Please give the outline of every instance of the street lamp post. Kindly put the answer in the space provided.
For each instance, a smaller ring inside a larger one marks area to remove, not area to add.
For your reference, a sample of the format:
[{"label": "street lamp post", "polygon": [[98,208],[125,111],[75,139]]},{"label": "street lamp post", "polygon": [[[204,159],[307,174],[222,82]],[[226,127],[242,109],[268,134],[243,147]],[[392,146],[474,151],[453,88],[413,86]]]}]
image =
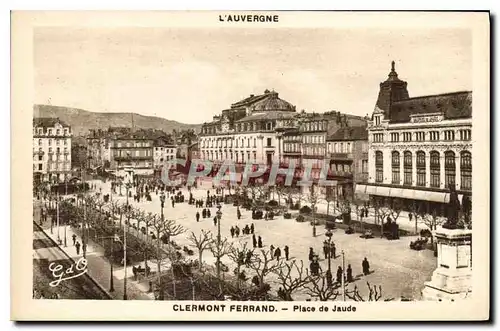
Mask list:
[{"label": "street lamp post", "polygon": [[[67,224],[68,220],[67,217],[66,217],[64,225],[64,247],[67,247]],[[65,177],[65,195],[67,198],[67,177]]]},{"label": "street lamp post", "polygon": [[[220,249],[221,239],[221,235],[220,226],[222,214],[221,210],[221,206],[218,206],[218,211],[216,212],[217,218],[218,231],[217,234],[217,246],[219,251]],[[217,276],[220,282],[220,274],[221,268],[220,255],[218,251],[217,258]]]},{"label": "street lamp post", "polygon": [[342,284],[342,291],[343,301],[346,301],[346,295],[345,280],[345,276],[344,278],[345,272],[345,258],[343,249],[341,253],[342,255],[342,280],[341,278]]},{"label": "street lamp post", "polygon": [[331,262],[331,241],[332,233],[330,229],[329,228],[325,235],[328,237],[328,247],[327,247],[329,251],[328,252],[328,265],[327,278],[328,286],[331,286],[332,284]]},{"label": "street lamp post", "polygon": [[127,300],[127,257],[126,253],[127,247],[127,231],[130,221],[130,215],[129,194],[129,190],[131,186],[130,182],[126,182],[126,198],[127,218],[127,222],[125,222],[124,227],[125,227],[124,232],[124,243],[123,241],[124,248],[124,289],[123,300]]}]

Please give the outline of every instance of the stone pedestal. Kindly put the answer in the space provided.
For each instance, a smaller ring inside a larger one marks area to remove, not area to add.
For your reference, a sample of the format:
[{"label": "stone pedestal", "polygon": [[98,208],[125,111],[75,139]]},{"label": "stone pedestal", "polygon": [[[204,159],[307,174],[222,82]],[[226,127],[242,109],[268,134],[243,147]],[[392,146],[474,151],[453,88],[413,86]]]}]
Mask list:
[{"label": "stone pedestal", "polygon": [[471,290],[472,262],[471,248],[472,230],[453,229],[455,230],[445,229],[440,229],[435,232],[435,237],[437,244],[437,268],[433,273],[431,280],[425,283],[425,287],[422,292],[423,299],[428,300],[451,301],[463,300],[470,296]]}]

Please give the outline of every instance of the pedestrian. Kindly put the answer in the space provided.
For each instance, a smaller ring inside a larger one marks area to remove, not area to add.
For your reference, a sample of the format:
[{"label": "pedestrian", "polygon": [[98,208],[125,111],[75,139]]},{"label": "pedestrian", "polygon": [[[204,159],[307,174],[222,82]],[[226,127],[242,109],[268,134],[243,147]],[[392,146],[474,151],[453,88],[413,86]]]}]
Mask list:
[{"label": "pedestrian", "polygon": [[257,242],[255,235],[254,233],[252,236],[253,249],[254,248],[256,248]]},{"label": "pedestrian", "polygon": [[174,209],[175,206],[175,202],[172,196],[171,200],[171,204]]},{"label": "pedestrian", "polygon": [[76,252],[78,256],[80,253],[80,243],[77,241],[75,245],[76,249]]},{"label": "pedestrian", "polygon": [[237,217],[239,221],[241,217],[241,212],[238,206],[237,208]]},{"label": "pedestrian", "polygon": [[87,248],[87,243],[85,242],[83,242],[82,246],[82,250],[84,254],[86,254]]},{"label": "pedestrian", "polygon": [[235,230],[233,226],[232,226],[230,230],[231,236],[233,239],[235,232]]},{"label": "pedestrian", "polygon": [[412,217],[413,217],[412,213],[409,213],[408,215],[410,223],[412,221]]},{"label": "pedestrian", "polygon": [[329,250],[329,246],[328,248],[329,243],[326,241],[324,241],[323,250],[325,258],[326,259],[328,259]]},{"label": "pedestrian", "polygon": [[363,261],[362,262],[362,267],[363,273],[365,276],[369,274],[370,273],[369,268],[369,263],[366,257],[365,257]]},{"label": "pedestrian", "polygon": [[244,234],[249,234],[250,233],[250,229],[248,225],[249,224],[247,224],[244,229]]},{"label": "pedestrian", "polygon": [[217,226],[217,216],[214,216],[213,220],[214,226]]},{"label": "pedestrian", "polygon": [[258,236],[258,247],[261,248],[263,247],[263,245],[261,236]]},{"label": "pedestrian", "polygon": [[335,243],[331,243],[330,249],[330,253],[334,260],[335,258],[336,260],[336,248]]},{"label": "pedestrian", "polygon": [[206,215],[206,211],[205,207],[202,211],[202,217],[205,218],[206,218],[207,213]]},{"label": "pedestrian", "polygon": [[211,213],[209,209],[207,209],[207,218],[211,218]]},{"label": "pedestrian", "polygon": [[350,264],[348,264],[348,266],[346,270],[346,274],[347,282],[353,282],[352,269]]},{"label": "pedestrian", "polygon": [[252,222],[250,228],[250,233],[253,234],[254,234],[254,225]]},{"label": "pedestrian", "polygon": [[240,231],[239,227],[237,225],[235,228],[235,233],[236,237],[239,237]]},{"label": "pedestrian", "polygon": [[281,256],[281,251],[279,247],[277,247],[274,253],[274,257],[275,255],[277,262]]},{"label": "pedestrian", "polygon": [[271,244],[270,249],[271,256],[274,256],[274,246],[272,245]]},{"label": "pedestrian", "polygon": [[284,248],[285,257],[288,262],[289,259],[289,247],[286,245]]},{"label": "pedestrian", "polygon": [[246,257],[245,264],[248,265],[251,263],[251,260],[253,253],[252,251],[249,251],[246,253]]},{"label": "pedestrian", "polygon": [[310,247],[309,252],[309,261],[312,261],[314,256],[314,252],[312,247]]},{"label": "pedestrian", "polygon": [[73,246],[75,246],[76,240],[76,236],[77,238],[76,234],[73,234],[72,237],[73,242]]},{"label": "pedestrian", "polygon": [[342,274],[343,272],[341,267],[339,266],[337,270],[337,277],[336,279],[337,283],[341,283],[342,281]]},{"label": "pedestrian", "polygon": [[200,218],[200,214],[198,211],[196,214],[196,220],[198,223]]}]

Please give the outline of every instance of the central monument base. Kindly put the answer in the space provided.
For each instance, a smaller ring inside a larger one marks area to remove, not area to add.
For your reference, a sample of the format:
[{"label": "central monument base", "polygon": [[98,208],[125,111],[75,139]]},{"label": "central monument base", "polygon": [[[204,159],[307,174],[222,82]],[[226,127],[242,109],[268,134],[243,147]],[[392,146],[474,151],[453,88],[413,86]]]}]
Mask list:
[{"label": "central monument base", "polygon": [[425,287],[422,292],[423,300],[451,301],[462,300],[470,296],[471,290],[472,265],[471,252],[471,247],[472,231],[460,229],[440,229],[435,232],[438,253],[437,264],[437,268],[434,272],[430,281],[425,283]]}]

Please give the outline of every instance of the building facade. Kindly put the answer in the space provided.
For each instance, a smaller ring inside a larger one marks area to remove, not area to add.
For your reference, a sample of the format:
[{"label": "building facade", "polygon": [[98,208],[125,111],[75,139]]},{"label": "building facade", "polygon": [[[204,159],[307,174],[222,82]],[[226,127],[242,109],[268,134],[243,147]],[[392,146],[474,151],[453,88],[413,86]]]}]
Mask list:
[{"label": "building facade", "polygon": [[472,117],[472,92],[466,91],[410,98],[407,88],[407,83],[399,79],[393,61],[391,71],[387,80],[380,84],[380,91],[373,115],[368,127],[369,149],[369,172],[367,185],[358,185],[356,190],[369,195],[375,199],[398,198],[409,211],[412,206],[441,214],[445,214],[445,206],[449,199],[450,188],[456,190],[461,201],[466,197],[469,202],[472,192],[472,143],[471,139]]},{"label": "building facade", "polygon": [[66,181],[71,175],[71,147],[72,136],[71,127],[57,118],[33,118],[33,166],[34,180],[40,182],[50,182],[54,183]]},{"label": "building facade", "polygon": [[111,168],[116,171],[119,176],[125,176],[128,171],[133,171],[133,175],[153,175],[154,171],[154,160],[153,149],[154,139],[144,132],[138,131],[140,132],[133,132],[119,136],[112,140],[111,145]]},{"label": "building facade", "polygon": [[177,149],[176,145],[172,144],[168,139],[163,138],[159,138],[154,140],[153,149],[153,165],[156,169],[166,162],[175,159],[177,154]]},{"label": "building facade", "polygon": [[199,151],[202,159],[213,161],[216,167],[225,160],[230,160],[237,164],[248,162],[255,164],[269,164],[279,161],[279,146],[276,133],[276,124],[279,119],[292,117],[295,113],[295,106],[284,100],[280,99],[277,92],[267,90],[261,95],[253,95],[231,105],[230,109],[224,110],[221,115],[214,116],[212,122],[203,124],[199,140]]},{"label": "building facade", "polygon": [[353,197],[355,185],[358,183],[365,183],[368,178],[368,132],[366,127],[344,127],[339,129],[332,135],[327,138],[327,157],[330,163],[329,174],[333,179],[337,181],[337,190],[333,193],[338,197],[349,198]]}]

